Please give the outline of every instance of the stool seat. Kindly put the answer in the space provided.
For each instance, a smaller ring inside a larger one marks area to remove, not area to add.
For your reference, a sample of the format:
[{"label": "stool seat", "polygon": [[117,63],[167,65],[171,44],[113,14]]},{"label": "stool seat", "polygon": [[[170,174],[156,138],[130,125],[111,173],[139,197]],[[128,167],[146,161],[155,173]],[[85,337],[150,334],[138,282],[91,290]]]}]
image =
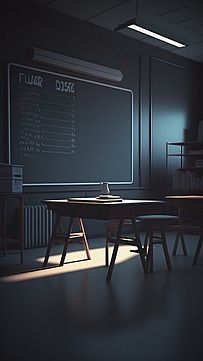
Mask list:
[{"label": "stool seat", "polygon": [[172,269],[171,263],[167,246],[166,237],[164,229],[170,224],[179,223],[179,217],[174,215],[164,214],[147,214],[141,215],[136,218],[142,224],[146,226],[146,234],[144,247],[146,256],[147,266],[148,271],[153,271],[153,246],[156,244],[160,244],[162,245],[165,258],[167,264],[168,270]]}]

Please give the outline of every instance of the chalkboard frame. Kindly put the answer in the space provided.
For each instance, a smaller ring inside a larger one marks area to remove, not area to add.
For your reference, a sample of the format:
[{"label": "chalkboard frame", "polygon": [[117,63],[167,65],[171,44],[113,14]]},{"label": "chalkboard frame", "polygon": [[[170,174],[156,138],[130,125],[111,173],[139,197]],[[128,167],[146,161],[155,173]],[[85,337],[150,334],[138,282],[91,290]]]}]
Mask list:
[{"label": "chalkboard frame", "polygon": [[[11,97],[11,81],[10,70],[12,66],[22,68],[26,70],[40,71],[39,72],[52,75],[75,80],[78,81],[90,83],[100,86],[120,90],[125,92],[129,92],[131,99],[131,105],[130,103],[131,111],[131,140],[130,138],[131,146],[131,153],[130,155],[131,159],[131,163],[130,176],[128,181],[113,181],[108,183],[115,185],[132,185],[134,181],[134,170],[133,172],[134,164],[134,149],[133,142],[134,138],[133,123],[133,105],[134,95],[132,90],[130,89],[105,83],[98,81],[83,78],[65,74],[64,73],[52,71],[37,67],[30,66],[13,62],[9,62],[8,65],[8,147],[9,163],[12,163],[12,152],[15,152],[12,148],[11,135],[12,120]],[[72,185],[76,186],[81,185],[79,186],[88,185],[96,185],[100,184],[99,180],[94,182],[27,182],[23,183],[23,186],[67,186]],[[105,181],[108,179],[104,179]]]}]

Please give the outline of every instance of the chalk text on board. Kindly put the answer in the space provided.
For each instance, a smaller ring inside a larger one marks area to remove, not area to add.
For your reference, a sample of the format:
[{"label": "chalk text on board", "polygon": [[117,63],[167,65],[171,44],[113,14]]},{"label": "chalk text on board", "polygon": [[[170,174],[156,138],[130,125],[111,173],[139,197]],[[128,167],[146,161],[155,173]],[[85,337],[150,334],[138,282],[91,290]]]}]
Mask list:
[{"label": "chalk text on board", "polygon": [[27,73],[21,72],[19,74],[19,80],[20,84],[32,85],[42,88],[43,84],[43,80],[42,76],[38,75],[35,75],[31,73]]},{"label": "chalk text on board", "polygon": [[56,79],[56,90],[59,91],[69,93],[74,93],[75,91],[75,84],[73,82],[60,80]]}]

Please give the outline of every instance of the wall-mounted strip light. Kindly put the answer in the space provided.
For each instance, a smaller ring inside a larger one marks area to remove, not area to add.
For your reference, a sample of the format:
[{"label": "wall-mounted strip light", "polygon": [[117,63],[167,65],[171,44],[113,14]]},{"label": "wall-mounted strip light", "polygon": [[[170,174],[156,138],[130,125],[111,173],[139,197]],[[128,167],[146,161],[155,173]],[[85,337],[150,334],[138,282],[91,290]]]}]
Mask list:
[{"label": "wall-mounted strip light", "polygon": [[146,29],[140,26],[135,24],[131,24],[131,25],[126,26],[131,29],[142,33],[149,36],[157,39],[164,42],[177,47],[180,48],[185,47],[186,45],[171,39],[167,37],[161,35],[157,33]]},{"label": "wall-mounted strip light", "polygon": [[109,80],[119,82],[122,80],[123,76],[122,72],[120,70],[94,63],[75,58],[46,50],[35,47],[33,47],[33,59],[34,61],[50,65],[53,65],[65,69],[75,72],[77,72],[95,77]]}]

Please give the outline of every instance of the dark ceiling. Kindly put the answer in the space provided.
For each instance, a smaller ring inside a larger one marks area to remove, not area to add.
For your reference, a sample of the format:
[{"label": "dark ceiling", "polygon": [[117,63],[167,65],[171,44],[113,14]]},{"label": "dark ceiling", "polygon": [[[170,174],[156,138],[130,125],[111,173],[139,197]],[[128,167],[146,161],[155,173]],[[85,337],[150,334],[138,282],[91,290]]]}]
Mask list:
[{"label": "dark ceiling", "polygon": [[178,55],[203,63],[203,0],[172,0],[168,1],[160,0],[139,0],[138,4],[136,0],[29,0],[33,3],[41,5],[53,10],[100,26],[114,31],[115,27],[135,17],[137,13],[137,6],[139,17],[151,28],[158,31],[163,34],[188,44],[185,48],[177,48],[171,45],[167,45],[162,42],[128,29],[119,30],[121,33],[132,38],[134,38],[144,42],[167,50]]}]

